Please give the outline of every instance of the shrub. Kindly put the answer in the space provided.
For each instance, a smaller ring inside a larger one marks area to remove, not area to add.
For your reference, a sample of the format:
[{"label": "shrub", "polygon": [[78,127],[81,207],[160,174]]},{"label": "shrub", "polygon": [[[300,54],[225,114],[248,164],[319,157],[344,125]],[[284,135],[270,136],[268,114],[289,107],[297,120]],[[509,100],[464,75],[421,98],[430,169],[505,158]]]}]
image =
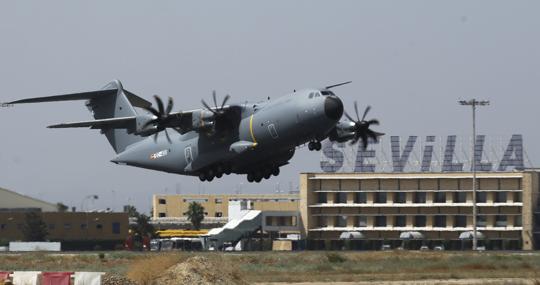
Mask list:
[{"label": "shrub", "polygon": [[340,254],[336,253],[327,253],[326,256],[329,262],[332,263],[341,263],[346,261],[346,258]]}]

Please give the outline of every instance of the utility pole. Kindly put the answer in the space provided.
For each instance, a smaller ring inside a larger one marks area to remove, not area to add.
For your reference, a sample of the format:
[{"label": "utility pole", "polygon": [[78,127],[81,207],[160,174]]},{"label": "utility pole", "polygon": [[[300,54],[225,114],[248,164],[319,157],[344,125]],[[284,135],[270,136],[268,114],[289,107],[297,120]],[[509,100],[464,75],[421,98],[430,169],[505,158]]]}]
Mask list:
[{"label": "utility pole", "polygon": [[460,105],[472,107],[472,132],[473,140],[472,138],[471,157],[471,168],[473,175],[472,187],[473,195],[473,243],[472,248],[475,252],[477,249],[477,241],[478,243],[477,234],[477,199],[476,195],[477,191],[476,174],[476,112],[476,106],[485,106],[490,104],[490,102],[485,100],[479,101],[475,99],[472,99],[468,101],[463,100],[459,101]]}]

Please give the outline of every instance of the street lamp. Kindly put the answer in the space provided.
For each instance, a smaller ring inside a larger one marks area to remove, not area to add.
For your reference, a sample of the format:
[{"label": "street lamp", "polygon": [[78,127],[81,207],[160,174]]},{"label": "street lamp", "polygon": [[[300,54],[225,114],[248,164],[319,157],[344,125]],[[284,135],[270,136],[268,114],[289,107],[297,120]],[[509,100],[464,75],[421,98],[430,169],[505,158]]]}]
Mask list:
[{"label": "street lamp", "polygon": [[99,198],[98,195],[92,194],[93,195],[89,195],[84,198],[81,202],[81,211],[84,211],[83,206],[84,206],[84,202],[88,199],[98,200],[97,199]]},{"label": "street lamp", "polygon": [[477,188],[476,179],[476,158],[475,154],[476,144],[476,106],[485,106],[490,104],[490,102],[485,100],[479,101],[475,99],[472,99],[467,101],[463,100],[459,101],[459,104],[465,106],[472,106],[472,135],[473,139],[472,141],[471,164],[471,168],[473,175],[473,180],[472,184],[473,190],[473,244],[472,246],[473,250],[477,250],[477,208],[476,199],[477,201],[476,192]]}]

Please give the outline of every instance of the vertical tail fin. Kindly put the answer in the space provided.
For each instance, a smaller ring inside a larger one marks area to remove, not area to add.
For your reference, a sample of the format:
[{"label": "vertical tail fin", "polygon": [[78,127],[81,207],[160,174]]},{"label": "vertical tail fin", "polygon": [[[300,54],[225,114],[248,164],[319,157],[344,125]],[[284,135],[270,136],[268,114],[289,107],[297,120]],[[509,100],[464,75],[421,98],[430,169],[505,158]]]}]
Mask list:
[{"label": "vertical tail fin", "polygon": [[[134,107],[150,106],[151,103],[124,89],[120,81],[118,80],[114,80],[101,89],[104,90],[116,90],[116,93],[108,96],[96,96],[87,101],[86,105],[92,113],[95,119],[103,119],[121,117],[137,116],[137,112]],[[144,139],[143,137],[128,133],[126,129],[102,129],[101,131],[107,138],[116,153],[123,152],[128,146]]]},{"label": "vertical tail fin", "polygon": [[[78,93],[33,98],[23,99],[11,102],[8,104],[34,103],[62,101],[83,100],[87,100],[86,104],[96,120],[116,118],[132,117],[137,116],[137,112],[134,107],[150,107],[151,103],[126,90],[124,90],[120,81],[116,79],[100,90]],[[130,145],[144,139],[145,138],[128,133],[128,129],[107,128],[105,125],[100,131],[106,136],[116,153],[122,152]],[[50,127],[75,127],[88,126],[88,124],[67,124],[66,126],[58,125]]]}]

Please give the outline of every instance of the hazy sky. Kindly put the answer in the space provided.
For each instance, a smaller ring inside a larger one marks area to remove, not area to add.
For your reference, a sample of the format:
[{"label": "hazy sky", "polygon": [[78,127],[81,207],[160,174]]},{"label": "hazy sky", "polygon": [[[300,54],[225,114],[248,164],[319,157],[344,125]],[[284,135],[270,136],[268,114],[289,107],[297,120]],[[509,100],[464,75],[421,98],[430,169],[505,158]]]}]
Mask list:
[{"label": "hazy sky", "polygon": [[[352,101],[358,100],[360,106],[373,105],[371,116],[379,118],[382,124],[378,129],[390,135],[469,134],[470,109],[458,106],[457,100],[470,98],[489,99],[493,105],[480,109],[478,124],[481,133],[497,135],[523,134],[528,157],[536,166],[540,160],[540,135],[538,130],[540,93],[540,2],[534,1],[258,1],[69,1],[0,1],[0,101],[98,89],[113,79],[120,79],[126,89],[148,99],[154,94],[175,99],[177,109],[199,108],[201,98],[209,99],[213,88],[220,94],[230,93],[235,101],[256,100],[284,95],[294,89],[317,87],[348,80],[354,83],[335,90],[352,111]],[[98,194],[101,198],[89,207],[101,208],[133,203],[141,209],[149,210],[152,193],[180,193],[274,192],[278,186],[283,190],[298,186],[298,172],[319,170],[319,154],[301,149],[279,177],[257,184],[248,184],[244,176],[233,175],[210,183],[200,183],[197,177],[186,177],[113,164],[108,161],[115,155],[106,139],[95,130],[79,129],[52,130],[44,128],[52,123],[92,119],[82,101],[57,103],[32,104],[0,109],[0,186],[53,202],[61,201],[78,208],[86,195]]]}]

